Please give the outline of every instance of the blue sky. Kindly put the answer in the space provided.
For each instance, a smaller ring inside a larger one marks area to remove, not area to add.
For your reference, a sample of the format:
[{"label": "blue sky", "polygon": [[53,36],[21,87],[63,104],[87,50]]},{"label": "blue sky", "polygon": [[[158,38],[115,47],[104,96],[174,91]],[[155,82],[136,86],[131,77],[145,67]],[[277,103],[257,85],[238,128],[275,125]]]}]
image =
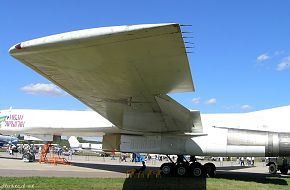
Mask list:
[{"label": "blue sky", "polygon": [[82,29],[106,26],[134,24],[174,22],[182,24],[191,24],[193,27],[185,27],[184,30],[193,32],[191,41],[195,43],[194,53],[188,54],[192,76],[196,89],[195,93],[174,94],[170,95],[187,108],[200,110],[204,113],[239,112],[251,111],[290,104],[290,10],[289,12],[290,2],[285,0],[253,1],[246,0],[240,1],[181,1],[168,1],[147,0],[142,2],[125,0],[119,1],[77,1],[61,0],[39,1],[35,0],[21,1],[2,0],[0,4],[1,27],[0,34],[0,56],[1,74],[0,109],[12,108],[53,109],[86,110],[88,108],[72,97],[66,95],[53,86],[45,79],[9,56],[8,49],[13,45],[19,42],[58,33]]}]

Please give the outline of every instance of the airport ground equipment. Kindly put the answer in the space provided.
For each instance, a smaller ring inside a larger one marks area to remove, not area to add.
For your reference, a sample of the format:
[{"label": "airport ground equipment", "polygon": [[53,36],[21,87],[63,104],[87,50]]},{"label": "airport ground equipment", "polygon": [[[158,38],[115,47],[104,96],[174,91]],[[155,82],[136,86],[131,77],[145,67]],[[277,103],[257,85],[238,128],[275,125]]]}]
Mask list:
[{"label": "airport ground equipment", "polygon": [[158,178],[162,177],[161,176],[162,171],[160,169],[154,170],[149,169],[141,172],[136,173],[136,169],[131,169],[126,171],[126,177],[131,178],[137,177],[138,178],[145,178],[145,177],[149,179],[149,178],[153,177]]},{"label": "airport ground equipment", "polygon": [[278,170],[279,171],[283,174],[288,174],[288,170],[290,169],[290,157],[270,157],[272,158],[268,158],[268,163],[265,165],[269,167],[269,173],[272,174],[276,174]]},{"label": "airport ground equipment", "polygon": [[133,177],[136,170],[134,169],[129,169],[131,170],[127,170],[126,173],[126,177],[129,176],[127,177],[132,178]]},{"label": "airport ground equipment", "polygon": [[[64,158],[60,156],[57,156],[50,150],[51,146],[52,148],[51,143],[47,143],[43,145],[41,151],[39,161],[39,163],[47,163],[56,165],[59,164],[70,165],[71,163],[69,162]],[[49,153],[49,158],[48,156]]]}]

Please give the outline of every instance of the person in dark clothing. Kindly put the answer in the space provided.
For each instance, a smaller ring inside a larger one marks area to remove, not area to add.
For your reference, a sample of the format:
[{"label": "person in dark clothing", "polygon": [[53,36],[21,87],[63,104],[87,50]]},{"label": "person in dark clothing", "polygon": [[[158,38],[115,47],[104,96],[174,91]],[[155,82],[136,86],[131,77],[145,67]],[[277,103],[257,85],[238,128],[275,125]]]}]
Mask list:
[{"label": "person in dark clothing", "polygon": [[137,170],[133,173],[136,174],[137,174],[141,172],[144,172],[146,168],[145,162],[143,160],[142,163],[142,167],[138,169],[135,169]]}]

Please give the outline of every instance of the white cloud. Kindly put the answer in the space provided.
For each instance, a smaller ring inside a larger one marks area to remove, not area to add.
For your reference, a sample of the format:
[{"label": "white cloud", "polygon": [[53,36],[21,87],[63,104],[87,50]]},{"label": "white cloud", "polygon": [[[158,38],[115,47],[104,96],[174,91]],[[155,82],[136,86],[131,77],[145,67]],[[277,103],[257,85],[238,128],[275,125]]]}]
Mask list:
[{"label": "white cloud", "polygon": [[215,105],[217,102],[216,98],[212,98],[208,100],[205,102],[205,104],[210,105]]},{"label": "white cloud", "polygon": [[260,55],[257,57],[257,62],[262,62],[267,60],[270,59],[270,56],[265,53]]},{"label": "white cloud", "polygon": [[199,104],[200,102],[200,98],[193,98],[192,101],[193,104]]},{"label": "white cloud", "polygon": [[62,96],[66,95],[66,93],[56,86],[52,84],[36,83],[38,84],[30,84],[25,86],[21,88],[22,91],[28,94],[34,95],[38,95],[55,96]]},{"label": "white cloud", "polygon": [[285,53],[284,50],[279,50],[281,51],[275,51],[274,54],[276,56],[281,55]]},{"label": "white cloud", "polygon": [[276,68],[278,71],[282,71],[287,69],[290,68],[290,56],[286,57],[285,57],[282,62],[278,64]]},{"label": "white cloud", "polygon": [[242,105],[240,108],[245,111],[248,110],[252,109],[253,108],[249,105],[245,104],[246,105]]}]

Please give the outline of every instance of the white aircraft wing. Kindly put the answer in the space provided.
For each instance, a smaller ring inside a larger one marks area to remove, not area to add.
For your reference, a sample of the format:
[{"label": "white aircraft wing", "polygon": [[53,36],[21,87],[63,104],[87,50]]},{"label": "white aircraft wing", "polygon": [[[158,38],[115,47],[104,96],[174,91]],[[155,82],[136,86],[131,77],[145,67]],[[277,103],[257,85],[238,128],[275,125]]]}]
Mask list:
[{"label": "white aircraft wing", "polygon": [[121,129],[125,131],[154,132],[187,132],[200,131],[201,127],[199,112],[191,112],[165,94],[175,92],[182,92],[194,90],[185,48],[179,24],[148,24],[144,25],[120,26],[96,28],[65,33],[44,37],[20,43],[12,47],[9,51],[11,55],[63,89],[91,108],[99,113]]}]

